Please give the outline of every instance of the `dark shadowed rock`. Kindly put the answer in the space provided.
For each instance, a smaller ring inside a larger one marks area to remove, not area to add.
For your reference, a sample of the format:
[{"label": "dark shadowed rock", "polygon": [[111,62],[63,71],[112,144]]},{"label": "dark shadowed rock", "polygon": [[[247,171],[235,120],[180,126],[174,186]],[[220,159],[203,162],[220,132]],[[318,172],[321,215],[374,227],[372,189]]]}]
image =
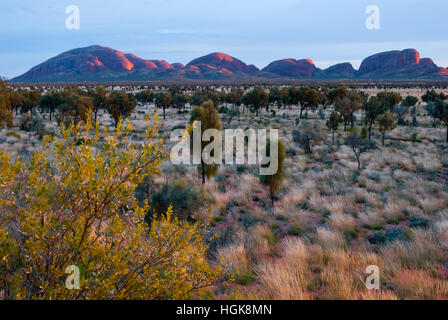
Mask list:
[{"label": "dark shadowed rock", "polygon": [[362,75],[374,72],[379,73],[391,73],[394,71],[405,67],[414,66],[418,64],[420,60],[420,54],[414,49],[408,49],[401,51],[391,51],[379,53],[371,56],[363,60],[358,73]]},{"label": "dark shadowed rock", "polygon": [[173,69],[181,69],[185,67],[182,63],[173,63],[172,65]]},{"label": "dark shadowed rock", "polygon": [[440,68],[434,63],[432,59],[428,58],[422,58],[424,59],[420,59],[419,67],[420,71],[424,73],[428,73],[439,72]]},{"label": "dark shadowed rock", "polygon": [[356,72],[351,63],[339,63],[321,71],[318,77],[323,78],[352,78],[355,76]]},{"label": "dark shadowed rock", "polygon": [[195,59],[185,66],[188,68],[194,66],[198,66],[202,65],[204,66],[208,66],[212,68],[216,68],[216,70],[220,70],[224,69],[232,73],[238,73],[236,72],[245,73],[254,73],[259,70],[255,66],[246,64],[240,60],[223,53],[214,53]]},{"label": "dark shadowed rock", "polygon": [[314,72],[316,68],[312,60],[308,59],[297,60],[293,59],[284,59],[282,60],[274,61],[262,70],[265,72],[268,72],[279,75],[288,77],[301,78],[308,78],[312,77]]},{"label": "dark shadowed rock", "polygon": [[178,75],[183,76],[187,78],[198,79],[217,79],[230,78],[234,77],[235,73],[225,68],[221,67],[216,67],[208,64],[200,63],[201,64],[188,65],[184,68],[178,71]]}]

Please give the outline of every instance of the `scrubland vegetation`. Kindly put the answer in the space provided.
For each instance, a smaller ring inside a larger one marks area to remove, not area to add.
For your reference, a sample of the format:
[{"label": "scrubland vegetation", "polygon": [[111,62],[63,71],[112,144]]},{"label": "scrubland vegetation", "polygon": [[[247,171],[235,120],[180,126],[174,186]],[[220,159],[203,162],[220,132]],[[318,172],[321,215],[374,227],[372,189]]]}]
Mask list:
[{"label": "scrubland vegetation", "polygon": [[[1,298],[12,299],[403,299],[448,299],[448,117],[447,96],[440,90],[384,88],[310,87],[168,87],[88,88],[9,88],[2,83],[0,89],[0,290]],[[257,166],[244,165],[198,166],[173,165],[167,158],[172,130],[185,128],[198,119],[209,120],[209,128],[278,128],[282,149],[281,171],[277,176],[259,177]],[[82,274],[80,291],[65,289],[65,268],[69,265],[79,265]],[[380,270],[380,290],[367,290],[365,284],[366,268],[375,264]],[[165,116],[159,120],[157,109]]]}]

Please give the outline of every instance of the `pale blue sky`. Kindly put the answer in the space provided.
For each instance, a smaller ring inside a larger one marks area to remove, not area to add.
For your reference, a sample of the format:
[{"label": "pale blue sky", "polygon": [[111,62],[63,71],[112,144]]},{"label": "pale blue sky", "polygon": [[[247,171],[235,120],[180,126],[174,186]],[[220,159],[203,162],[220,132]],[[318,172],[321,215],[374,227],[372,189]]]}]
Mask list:
[{"label": "pale blue sky", "polygon": [[[448,67],[448,1],[444,0],[224,0],[68,0],[2,0],[0,4],[0,76],[11,78],[25,72],[33,66],[69,49],[96,44],[104,45],[149,59],[165,59],[170,62],[188,63],[193,58],[216,51],[224,52],[262,68],[272,61],[285,58],[311,58],[321,69],[337,62],[350,61],[357,67],[362,59],[376,52],[396,49],[417,48],[423,57],[430,57],[441,66]],[[81,30],[68,30],[65,26],[65,7],[72,4],[79,6],[81,15]],[[376,5],[380,8],[381,20],[381,30],[366,30],[365,23],[367,16],[365,10],[368,5]]]}]

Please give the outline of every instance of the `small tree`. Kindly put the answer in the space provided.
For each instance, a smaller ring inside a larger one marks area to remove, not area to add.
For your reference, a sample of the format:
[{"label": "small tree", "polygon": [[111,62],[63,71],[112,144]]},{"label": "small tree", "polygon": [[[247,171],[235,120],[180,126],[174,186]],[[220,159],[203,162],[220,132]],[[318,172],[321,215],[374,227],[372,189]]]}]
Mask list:
[{"label": "small tree", "polygon": [[404,105],[395,105],[393,108],[393,115],[394,113],[397,117],[397,124],[400,125],[404,125],[406,124],[405,117],[409,112],[410,111],[408,106]]},{"label": "small tree", "polygon": [[301,87],[298,91],[298,98],[300,106],[300,117],[301,119],[303,115],[303,111],[310,109],[314,111],[319,106],[321,99],[321,95],[319,91],[315,89],[305,86],[307,87]]},{"label": "small tree", "polygon": [[43,111],[49,112],[50,117],[50,121],[52,121],[52,117],[54,113],[59,107],[60,105],[64,103],[64,96],[63,92],[54,91],[50,91],[43,95],[41,99],[40,105]]},{"label": "small tree", "polygon": [[393,130],[396,126],[396,119],[389,110],[382,115],[378,118],[379,129],[382,135],[382,143],[383,147],[385,143],[385,136],[386,132]]},{"label": "small tree", "polygon": [[243,98],[243,103],[249,107],[254,109],[256,111],[256,115],[257,117],[259,113],[259,109],[265,107],[269,104],[269,96],[266,90],[259,86],[257,86],[252,90],[247,93]]},{"label": "small tree", "polygon": [[442,100],[442,101],[447,99],[447,96],[443,93],[438,93],[434,90],[429,91],[429,90],[423,95],[422,96],[422,101],[427,103],[432,102],[434,102],[438,100]]},{"label": "small tree", "polygon": [[35,89],[27,90],[21,89],[23,90],[19,90],[20,98],[20,103],[19,107],[21,112],[24,113],[30,112],[34,112],[35,106],[36,108],[39,104],[41,100],[41,93],[40,91]]},{"label": "small tree", "polygon": [[376,95],[386,109],[392,111],[394,106],[398,105],[401,102],[402,98],[400,94],[395,92],[388,92],[382,91],[384,92],[380,92]]},{"label": "small tree", "polygon": [[135,96],[138,103],[144,104],[148,104],[148,105],[154,101],[155,95],[153,91],[149,90],[144,90],[139,92],[135,95]]},{"label": "small tree", "polygon": [[307,154],[312,154],[312,145],[322,142],[325,138],[325,137],[317,121],[313,123],[308,121],[303,123],[302,127],[298,130],[293,130],[292,134],[294,142],[299,143],[304,149]]},{"label": "small tree", "polygon": [[435,107],[434,105],[435,110],[435,114],[438,120],[439,119],[447,128],[446,137],[446,141],[448,144],[448,105],[446,102],[439,100],[435,102]]},{"label": "small tree", "polygon": [[172,98],[171,94],[168,92],[164,93],[158,93],[155,98],[155,104],[157,108],[162,108],[163,110],[163,118],[165,121],[166,117],[166,109],[170,107],[171,106]]},{"label": "small tree", "polygon": [[365,123],[367,124],[368,128],[368,135],[370,141],[371,139],[371,135],[373,127],[378,117],[379,116],[385,112],[385,107],[378,98],[377,96],[372,96],[369,100],[364,103],[365,117]]},{"label": "small tree", "polygon": [[348,123],[350,123],[352,128],[354,127],[354,113],[360,109],[362,105],[363,101],[363,97],[359,92],[355,91],[349,91],[346,95],[341,98],[337,99],[335,105],[337,110],[341,115],[344,122],[344,131],[346,131]]},{"label": "small tree", "polygon": [[419,100],[418,98],[414,96],[408,95],[404,100],[403,98],[402,105],[405,106],[406,106],[410,108],[415,106],[418,102]]},{"label": "small tree", "polygon": [[357,128],[354,128],[349,134],[345,141],[345,145],[349,146],[352,150],[355,155],[357,161],[358,167],[358,171],[362,170],[361,169],[361,165],[360,158],[362,154],[367,152],[372,149],[376,148],[376,146],[374,142],[366,139],[363,139],[362,137],[359,133]]},{"label": "small tree", "polygon": [[333,111],[330,116],[330,118],[327,122],[327,126],[331,132],[332,134],[332,145],[334,145],[335,136],[335,132],[336,132],[339,126],[339,124],[341,120],[341,118],[338,112],[334,111]]},{"label": "small tree", "polygon": [[[274,207],[275,200],[275,196],[281,186],[284,177],[283,166],[284,161],[285,157],[285,152],[283,143],[279,139],[278,144],[278,168],[277,172],[272,175],[260,175],[260,182],[264,185],[268,186],[269,190],[269,195],[272,203],[272,207]],[[266,154],[269,158],[271,155],[269,154],[271,141],[269,140],[266,145]],[[265,165],[268,166],[269,164]]]},{"label": "small tree", "polygon": [[103,86],[97,86],[94,92],[90,92],[91,97],[93,102],[92,107],[92,111],[94,115],[94,123],[98,122],[97,121],[97,118],[99,111],[104,110],[107,108],[107,92]]},{"label": "small tree", "polygon": [[272,105],[276,105],[277,107],[281,107],[282,103],[282,93],[280,88],[278,87],[273,87],[269,92],[269,104]]},{"label": "small tree", "polygon": [[[213,102],[214,101],[210,100],[203,103],[201,107],[195,106],[191,113],[191,119],[192,125],[187,128],[191,136],[195,120],[196,121],[200,121],[201,125],[201,136],[206,130],[210,129],[214,129],[221,130],[222,126],[218,111],[214,106]],[[201,156],[201,163],[199,166],[200,173],[202,178],[202,183],[204,186],[206,178],[210,179],[209,178],[217,174],[218,170],[218,165],[214,164],[210,165],[204,162]],[[210,142],[201,141],[201,155],[204,149]]]},{"label": "small tree", "polygon": [[361,130],[361,135],[362,139],[367,139],[368,135],[368,130],[364,125]]},{"label": "small tree", "polygon": [[5,83],[0,79],[0,129],[2,129],[5,125],[9,127],[12,127],[13,123],[13,109],[11,108],[11,104],[10,93],[7,88]]},{"label": "small tree", "polygon": [[85,122],[89,116],[90,116],[88,112],[92,109],[92,99],[89,97],[80,95],[76,90],[72,90],[68,91],[64,91],[62,100],[63,102],[58,108],[58,122],[63,124],[68,125],[72,123],[76,125],[81,122]]},{"label": "small tree", "polygon": [[227,114],[228,116],[227,124],[229,125],[233,119],[233,118],[238,116],[240,115],[240,111],[234,108],[233,108],[229,110]]},{"label": "small tree", "polygon": [[107,110],[114,120],[115,124],[115,127],[117,127],[119,120],[127,118],[135,108],[135,103],[134,99],[130,95],[125,92],[121,91],[113,91],[110,95],[107,100]]}]

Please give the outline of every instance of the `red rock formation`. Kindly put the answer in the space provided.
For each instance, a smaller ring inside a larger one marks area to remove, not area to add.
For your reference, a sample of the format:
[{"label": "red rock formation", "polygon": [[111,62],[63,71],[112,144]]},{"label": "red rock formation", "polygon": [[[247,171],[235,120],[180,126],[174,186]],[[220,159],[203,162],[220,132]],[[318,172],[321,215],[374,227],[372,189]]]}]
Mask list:
[{"label": "red rock formation", "polygon": [[293,59],[286,59],[273,62],[261,71],[253,65],[248,65],[240,60],[223,53],[215,53],[195,59],[186,66],[179,63],[171,64],[163,60],[147,60],[109,48],[100,46],[92,46],[76,49],[65,52],[33,68],[23,75],[11,81],[100,81],[123,80],[162,80],[190,78],[201,79],[241,79],[286,78],[347,79],[367,78],[378,79],[398,78],[403,79],[436,78],[448,79],[448,70],[437,66],[430,58],[420,58],[420,54],[414,49],[409,49],[401,51],[393,51],[376,54],[365,59],[362,63],[359,71],[354,70],[350,63],[341,63],[324,70],[318,69],[310,59],[297,60]]},{"label": "red rock formation", "polygon": [[187,67],[196,66],[201,64],[211,66],[217,68],[218,70],[225,69],[233,73],[239,72],[244,73],[255,73],[259,69],[252,65],[249,66],[240,60],[223,53],[213,53],[208,55],[195,59],[188,64],[187,63]]},{"label": "red rock formation", "polygon": [[291,77],[304,78],[308,78],[312,77],[314,72],[316,68],[312,60],[308,59],[297,60],[293,59],[286,59],[273,62],[263,69],[263,71],[272,73],[283,76]]}]

